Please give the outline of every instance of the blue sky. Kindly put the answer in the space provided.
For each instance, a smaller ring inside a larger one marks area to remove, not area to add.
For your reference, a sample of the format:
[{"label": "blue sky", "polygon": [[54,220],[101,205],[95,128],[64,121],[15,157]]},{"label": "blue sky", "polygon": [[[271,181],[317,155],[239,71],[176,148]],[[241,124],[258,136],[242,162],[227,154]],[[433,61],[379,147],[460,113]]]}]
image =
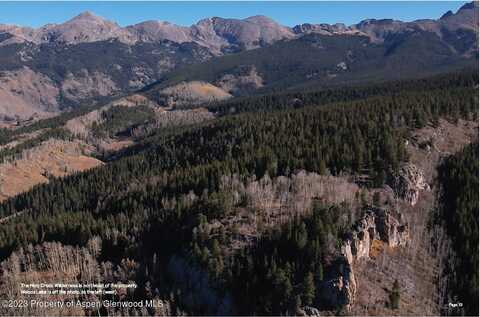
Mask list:
[{"label": "blue sky", "polygon": [[449,9],[454,12],[466,2],[462,1],[422,1],[410,2],[382,1],[364,2],[360,1],[286,2],[145,2],[138,1],[120,2],[2,2],[0,4],[0,23],[13,24],[36,27],[49,23],[61,23],[84,11],[88,10],[118,23],[123,26],[134,24],[146,20],[161,20],[187,26],[195,23],[202,18],[214,16],[233,18],[243,18],[259,14],[268,16],[285,25],[292,26],[302,23],[333,23],[340,22],[349,25],[368,18],[391,18],[406,21],[424,18],[438,18]]}]

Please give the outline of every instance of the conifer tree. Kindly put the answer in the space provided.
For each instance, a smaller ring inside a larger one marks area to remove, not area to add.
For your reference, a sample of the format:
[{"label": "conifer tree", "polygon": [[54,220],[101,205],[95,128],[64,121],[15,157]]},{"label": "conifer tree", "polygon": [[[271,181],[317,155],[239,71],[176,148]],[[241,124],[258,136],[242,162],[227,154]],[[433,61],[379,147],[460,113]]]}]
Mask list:
[{"label": "conifer tree", "polygon": [[393,284],[392,288],[390,292],[390,308],[393,309],[398,309],[400,306],[400,288],[398,280],[395,280]]},{"label": "conifer tree", "polygon": [[316,289],[315,286],[313,273],[309,272],[305,276],[302,287],[303,289],[303,302],[308,305],[312,305],[313,302],[315,298]]}]

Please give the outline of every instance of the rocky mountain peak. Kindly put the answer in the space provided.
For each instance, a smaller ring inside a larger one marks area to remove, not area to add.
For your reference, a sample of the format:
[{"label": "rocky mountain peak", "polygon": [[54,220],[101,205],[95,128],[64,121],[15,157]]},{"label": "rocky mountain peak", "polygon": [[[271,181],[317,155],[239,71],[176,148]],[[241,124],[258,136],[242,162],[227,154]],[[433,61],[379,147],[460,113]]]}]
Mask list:
[{"label": "rocky mountain peak", "polygon": [[37,30],[35,37],[37,41],[60,42],[70,44],[75,44],[85,42],[92,42],[105,40],[113,38],[122,38],[124,35],[119,25],[102,17],[98,16],[91,12],[86,11],[61,24],[55,25],[45,26]]},{"label": "rocky mountain peak", "polygon": [[260,15],[252,16],[243,20],[249,22],[262,27],[263,34],[271,34],[275,37],[279,39],[283,37],[284,38],[289,38],[293,36],[293,32],[291,28],[283,26],[274,20],[266,16]]},{"label": "rocky mountain peak", "polygon": [[343,34],[358,34],[370,37],[373,42],[382,42],[385,36],[389,34],[420,29],[434,32],[440,35],[442,27],[452,31],[460,29],[467,29],[478,32],[478,2],[472,2],[464,5],[455,13],[450,11],[446,13],[438,20],[425,20],[410,22],[403,22],[390,19],[367,19],[355,25],[347,26],[340,24],[303,24],[290,28],[282,25],[267,16],[257,15],[242,19],[236,19],[216,17],[206,18],[189,27],[179,26],[168,22],[158,21],[147,21],[123,28],[116,23],[108,20],[90,11],[86,11],[61,24],[52,24],[35,29],[13,26],[0,26],[0,32],[8,33],[0,43],[0,46],[27,41],[36,43],[55,42],[74,44],[115,39],[128,44],[139,42],[155,42],[163,40],[168,40],[179,43],[194,42],[208,48],[217,55],[225,51],[236,51],[240,49],[251,49],[270,44],[283,39],[292,39],[306,33],[316,33],[328,35]]},{"label": "rocky mountain peak", "polygon": [[295,35],[290,28],[281,25],[269,18],[264,16],[253,16],[242,20],[238,19],[215,17],[204,19],[191,27],[192,35],[195,41],[203,45],[214,48],[218,50],[225,47],[234,46],[246,49],[256,48],[265,44],[269,44],[285,38],[291,38]]},{"label": "rocky mountain peak", "polygon": [[85,11],[62,24],[57,25],[60,26],[65,26],[72,25],[88,27],[88,25],[93,26],[103,26],[111,28],[120,28],[117,23],[113,22],[95,14],[89,11]]},{"label": "rocky mountain peak", "polygon": [[243,20],[253,23],[260,24],[264,24],[268,23],[273,24],[277,24],[278,26],[278,23],[272,19],[266,16],[262,15],[254,15],[256,16],[252,16],[245,19]]},{"label": "rocky mountain peak", "polygon": [[478,9],[479,5],[478,1],[472,1],[472,2],[464,4],[459,10],[459,11],[464,10]]},{"label": "rocky mountain peak", "polygon": [[63,29],[71,27],[75,27],[80,29],[77,31],[82,31],[82,29],[87,30],[94,30],[100,28],[99,32],[100,31],[109,31],[113,30],[120,29],[120,26],[116,23],[106,19],[93,13],[89,11],[86,11],[61,24],[55,26],[56,28]]},{"label": "rocky mountain peak", "polygon": [[81,20],[106,20],[90,11],[84,11],[70,20],[70,21]]},{"label": "rocky mountain peak", "polygon": [[464,5],[454,14],[448,14],[448,12],[442,16],[443,17],[439,20],[443,26],[450,30],[465,29],[471,30],[478,33],[479,18],[478,11],[478,2],[474,1],[475,2],[468,3]]},{"label": "rocky mountain peak", "polygon": [[448,11],[444,14],[442,16],[440,19],[443,19],[448,18],[448,17],[453,15],[453,12],[450,10]]},{"label": "rocky mountain peak", "polygon": [[169,22],[164,21],[152,20],[142,22],[134,25],[126,27],[124,30],[128,31],[128,35],[132,38],[133,41],[148,42],[154,42],[164,40],[168,40],[179,43],[188,42],[193,41],[190,30],[189,28],[176,25]]},{"label": "rocky mountain peak", "polygon": [[368,36],[372,42],[382,43],[386,36],[397,33],[414,32],[420,30],[436,33],[438,36],[442,36],[442,30],[446,29],[454,32],[458,30],[471,30],[478,33],[478,2],[475,1],[464,5],[455,13],[448,11],[439,20],[428,19],[406,22],[390,19],[366,19],[356,24],[350,26],[346,26],[339,24],[334,25],[326,24],[303,24],[295,26],[293,30],[296,34],[315,33],[328,35],[339,34],[358,34]]}]

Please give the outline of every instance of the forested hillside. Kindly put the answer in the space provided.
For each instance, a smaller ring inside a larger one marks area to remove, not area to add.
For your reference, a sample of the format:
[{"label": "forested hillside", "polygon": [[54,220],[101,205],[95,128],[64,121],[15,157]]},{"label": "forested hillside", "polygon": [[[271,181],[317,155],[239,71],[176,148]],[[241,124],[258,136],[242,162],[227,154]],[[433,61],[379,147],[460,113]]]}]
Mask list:
[{"label": "forested hillside", "polygon": [[376,96],[388,96],[403,93],[409,91],[413,92],[428,91],[454,87],[473,87],[477,81],[478,75],[467,69],[462,70],[464,71],[422,78],[414,80],[400,80],[374,84],[368,83],[332,88],[321,89],[310,87],[305,87],[287,93],[283,92],[272,94],[267,94],[258,96],[242,97],[235,98],[235,99],[208,105],[210,111],[224,115],[243,112],[258,111],[269,111],[291,109],[299,108],[307,106],[317,106],[330,103],[351,101]]},{"label": "forested hillside", "polygon": [[[388,96],[399,93],[428,91],[454,87],[472,87],[476,81],[476,73],[467,71],[415,80],[394,81],[383,84],[353,86],[333,89],[311,90],[302,89],[295,92],[236,98],[230,101],[205,104],[208,110],[207,116],[222,116],[245,112],[270,111],[293,109],[309,106],[319,106],[337,102],[346,102],[378,96]],[[91,137],[96,142],[115,136],[119,132],[128,135],[137,132],[136,141],[141,141],[136,148],[127,149],[128,153],[137,149],[149,145],[149,138],[141,140],[146,137],[160,133],[154,129],[160,127],[172,127],[172,124],[166,124],[154,116],[152,107],[146,107],[141,103],[135,108],[116,107],[103,111],[99,118],[99,122],[91,125]],[[40,120],[28,125],[13,129],[0,129],[0,146],[19,140],[25,135],[38,133],[34,138],[0,149],[0,158],[8,158],[25,150],[31,148],[52,137],[67,139],[72,137],[70,130],[65,128],[67,123],[102,108],[102,103],[66,112],[52,118]],[[189,116],[200,119],[189,118],[177,119],[176,121],[185,122],[200,122],[202,117],[200,113],[191,112]],[[165,117],[184,117],[180,111],[165,111]],[[173,124],[174,132],[179,129],[179,124]],[[191,108],[200,107],[193,104]],[[117,103],[121,104],[122,97]],[[153,142],[157,142],[153,136]]]},{"label": "forested hillside", "polygon": [[478,286],[479,274],[478,269],[479,241],[478,237],[479,231],[478,223],[479,213],[478,181],[479,167],[478,143],[473,143],[457,154],[447,158],[439,168],[439,180],[441,185],[440,206],[438,214],[452,244],[452,254],[444,269],[448,280],[448,298],[450,303],[462,302],[463,307],[458,308],[446,307],[447,311],[452,314],[478,315],[479,309],[478,304],[479,290]]},{"label": "forested hillside", "polygon": [[413,37],[400,35],[388,37],[383,43],[373,43],[365,36],[307,34],[299,39],[288,41],[280,41],[268,47],[225,56],[202,63],[189,65],[164,75],[158,82],[145,87],[154,98],[159,89],[183,82],[198,80],[209,82],[222,87],[226,76],[253,80],[253,76],[262,83],[259,87],[236,90],[235,95],[246,95],[316,87],[327,87],[365,83],[383,82],[393,80],[419,78],[467,68],[477,63],[476,57],[455,59],[455,52],[432,32],[420,31]]},{"label": "forested hillside", "polygon": [[[412,130],[428,126],[436,126],[442,117],[454,122],[460,118],[478,120],[478,77],[471,74],[453,75],[427,80],[387,84],[378,88],[368,87],[290,95],[274,95],[213,106],[224,116],[163,134],[164,129],[153,131],[144,144],[123,153],[104,166],[63,178],[52,178],[49,184],[41,185],[0,204],[0,259],[7,260],[2,269],[9,272],[25,261],[19,255],[37,245],[48,249],[53,241],[76,247],[67,252],[87,252],[95,272],[95,278],[116,281],[135,281],[139,287],[125,298],[161,298],[167,300],[173,311],[197,314],[291,314],[306,305],[335,310],[324,303],[321,291],[324,282],[336,274],[335,260],[344,234],[352,226],[355,216],[363,213],[366,205],[373,203],[394,209],[393,196],[371,196],[394,178],[409,159],[405,142]],[[141,108],[140,112],[104,112],[112,125],[98,128],[100,133],[115,134],[126,120],[135,124],[148,118],[149,110]],[[331,190],[343,199],[336,201],[317,188],[321,184],[331,184]],[[20,266],[20,271],[30,274],[32,269]],[[291,105],[292,96],[301,101]],[[235,114],[227,115],[233,105]]]}]

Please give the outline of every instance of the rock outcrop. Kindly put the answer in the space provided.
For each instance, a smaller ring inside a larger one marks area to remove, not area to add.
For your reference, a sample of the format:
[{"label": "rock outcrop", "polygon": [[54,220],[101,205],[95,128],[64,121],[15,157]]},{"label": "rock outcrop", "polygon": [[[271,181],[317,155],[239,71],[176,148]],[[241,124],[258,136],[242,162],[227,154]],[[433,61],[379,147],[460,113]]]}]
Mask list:
[{"label": "rock outcrop", "polygon": [[400,170],[398,176],[394,177],[393,186],[398,197],[403,199],[409,202],[413,206],[417,203],[419,195],[421,190],[430,190],[430,187],[426,181],[425,177],[423,173],[418,167],[413,164],[405,164]]},{"label": "rock outcrop", "polygon": [[301,308],[300,308],[298,312],[297,313],[298,316],[322,316],[320,312],[317,308],[309,306],[305,306]]},{"label": "rock outcrop", "polygon": [[344,240],[341,249],[341,254],[335,263],[335,268],[337,273],[336,277],[325,282],[322,292],[323,299],[333,307],[344,307],[350,309],[355,299],[358,287],[353,268],[356,261],[370,257],[371,248],[373,240],[378,240],[393,248],[400,246],[407,246],[409,239],[409,231],[408,224],[403,224],[393,216],[392,212],[381,208],[369,207],[365,212],[364,216],[355,224],[352,231]]},{"label": "rock outcrop", "polygon": [[370,255],[370,250],[373,240],[379,240],[386,243],[390,247],[404,246],[407,245],[409,238],[408,224],[402,224],[394,217],[390,211],[382,208],[369,207],[366,211],[364,216],[356,224],[353,230],[344,241],[341,250],[342,255],[346,258],[348,263],[351,264],[356,260],[363,258],[368,258]]},{"label": "rock outcrop", "polygon": [[325,282],[321,290],[321,298],[332,307],[345,307],[349,309],[355,298],[357,290],[357,285],[352,265],[345,256],[342,256],[337,259],[334,265],[338,276]]}]

